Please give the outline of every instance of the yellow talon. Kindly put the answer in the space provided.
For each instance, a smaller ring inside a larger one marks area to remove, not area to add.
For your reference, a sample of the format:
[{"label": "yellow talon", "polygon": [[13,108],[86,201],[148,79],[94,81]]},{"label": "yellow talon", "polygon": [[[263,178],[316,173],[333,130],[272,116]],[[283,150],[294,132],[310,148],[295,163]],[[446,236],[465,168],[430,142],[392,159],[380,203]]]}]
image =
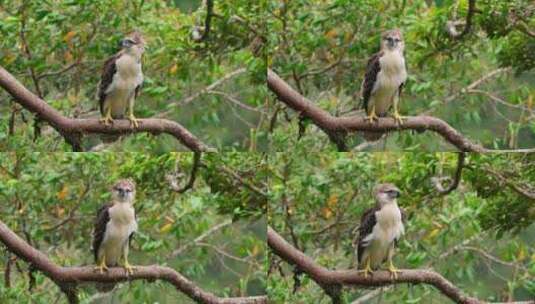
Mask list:
[{"label": "yellow talon", "polygon": [[398,276],[397,273],[401,273],[401,271],[396,268],[393,264],[391,260],[389,263],[388,271],[390,272],[391,276],[393,279],[397,279]]},{"label": "yellow talon", "polygon": [[132,275],[136,269],[136,267],[129,264],[130,263],[126,260],[122,266],[123,266],[128,274]]},{"label": "yellow talon", "polygon": [[106,115],[106,116],[102,118],[99,120],[101,124],[102,123],[106,125],[110,125],[113,124],[113,117],[112,119],[111,115]]},{"label": "yellow talon", "polygon": [[366,259],[366,264],[364,269],[360,270],[357,271],[360,273],[364,273],[364,277],[367,278],[368,276],[373,274],[373,271],[370,264],[370,258]]},{"label": "yellow talon", "polygon": [[108,271],[108,268],[105,262],[105,258],[103,258],[101,262],[94,268],[94,271],[98,271],[102,274]]},{"label": "yellow talon", "polygon": [[402,116],[398,113],[400,112],[395,111],[393,117],[396,122],[400,125],[404,124],[403,123],[403,119],[406,118]]},{"label": "yellow talon", "polygon": [[131,124],[132,125],[136,128],[139,127],[139,123],[137,118],[132,114],[130,114],[128,118]]},{"label": "yellow talon", "polygon": [[106,113],[99,121],[104,124],[107,125],[113,124],[113,119],[111,113],[111,108],[108,107],[106,110]]},{"label": "yellow talon", "polygon": [[371,111],[368,116],[366,116],[365,120],[367,120],[371,123],[377,120],[378,120],[379,117],[376,115],[375,111],[375,107],[373,106],[371,110]]}]

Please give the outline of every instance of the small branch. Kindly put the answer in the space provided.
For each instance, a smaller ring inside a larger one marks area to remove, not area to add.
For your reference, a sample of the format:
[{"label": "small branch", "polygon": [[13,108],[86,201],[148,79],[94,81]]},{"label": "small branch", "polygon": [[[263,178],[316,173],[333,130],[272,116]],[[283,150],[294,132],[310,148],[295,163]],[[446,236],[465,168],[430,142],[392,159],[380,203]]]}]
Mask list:
[{"label": "small branch", "polygon": [[193,162],[191,171],[189,179],[186,185],[185,185],[181,188],[179,188],[175,181],[171,180],[171,189],[176,192],[179,193],[183,193],[192,188],[196,179],[197,174],[201,161],[201,157],[202,153],[200,152],[195,152],[193,156]]},{"label": "small branch", "polygon": [[458,155],[456,172],[455,173],[453,180],[450,185],[446,188],[445,188],[439,183],[441,182],[437,180],[435,187],[439,194],[444,196],[450,193],[456,189],[459,185],[461,178],[462,173],[462,169],[463,169],[466,156],[466,153],[462,152],[459,152]]},{"label": "small branch", "polygon": [[488,150],[470,141],[444,121],[440,119],[430,116],[425,116],[407,117],[402,125],[398,125],[393,118],[380,118],[378,122],[374,123],[368,122],[365,117],[357,116],[336,117],[318,107],[293,89],[273,71],[268,70],[268,88],[277,95],[278,99],[297,112],[312,120],[314,123],[328,135],[337,134],[343,134],[349,131],[395,131],[411,129],[414,130],[429,130],[437,133],[461,151],[470,152],[484,152]]},{"label": "small branch", "polygon": [[527,272],[529,271],[525,266],[511,262],[509,262],[502,260],[498,258],[479,248],[472,246],[462,246],[458,249],[463,250],[467,250],[476,252],[487,259],[496,263],[506,266],[515,268],[519,268]]},{"label": "small branch", "polygon": [[76,204],[70,211],[68,215],[65,219],[53,226],[43,230],[48,231],[52,231],[64,225],[73,219],[76,213],[76,212],[81,206],[91,187],[91,183],[87,183],[89,184],[86,184],[82,193],[79,197]]},{"label": "small branch", "polygon": [[339,286],[343,285],[356,286],[381,286],[404,283],[421,284],[425,284],[432,285],[436,288],[443,294],[457,303],[478,304],[486,303],[485,302],[475,298],[464,295],[462,291],[438,273],[430,270],[424,270],[420,269],[416,270],[407,269],[401,270],[396,280],[391,277],[388,271],[375,271],[372,276],[366,277],[360,272],[356,270],[329,270],[320,265],[316,264],[311,258],[295,248],[285,240],[274,230],[268,225],[268,245],[275,254],[287,262],[296,266],[302,271],[310,276],[315,282],[321,286]]},{"label": "small branch", "polygon": [[124,134],[144,132],[148,132],[154,134],[167,133],[173,136],[188,148],[194,151],[207,151],[212,150],[181,125],[173,121],[162,119],[140,119],[140,126],[137,128],[132,128],[128,120],[115,120],[112,126],[103,125],[98,119],[72,119],[64,116],[40,98],[28,90],[14,78],[11,74],[0,66],[0,86],[4,88],[15,100],[25,108],[30,111],[38,114],[40,118],[46,121],[69,141],[71,140],[78,144],[78,148],[80,148],[80,137],[85,133],[118,134]]},{"label": "small branch", "polygon": [[[464,36],[470,32],[473,22],[472,23],[473,17],[474,13],[475,15],[476,10],[475,3],[476,5],[476,0],[469,0],[468,6],[468,10],[466,18],[466,22],[452,21],[451,20],[447,22],[447,31],[451,38],[460,39]],[[464,24],[464,28],[462,32],[457,32],[456,27],[456,26],[462,24]]]},{"label": "small branch", "polygon": [[246,68],[240,68],[225,75],[221,78],[204,88],[198,91],[194,94],[185,98],[181,101],[172,103],[168,105],[171,109],[160,114],[156,117],[164,117],[168,115],[173,107],[182,106],[190,103],[202,95],[206,94],[213,90],[227,81],[237,76],[246,72]]},{"label": "small branch", "polygon": [[[520,186],[513,182],[509,179],[498,172],[489,168],[488,166],[487,166],[483,168],[484,171],[492,175],[501,183],[506,185],[519,194],[531,200],[535,200],[535,192],[531,189],[527,189]],[[534,187],[529,187],[532,188]]]},{"label": "small branch", "polygon": [[213,0],[205,0],[206,8],[205,27],[202,35],[198,42],[203,41],[204,41],[208,38],[211,27],[211,19],[214,15],[213,10]]},{"label": "small branch", "polygon": [[44,254],[31,246],[12,231],[0,220],[0,241],[5,244],[8,249],[22,259],[31,264],[38,270],[55,282],[64,292],[66,292],[70,301],[73,302],[72,295],[75,291],[76,285],[82,282],[119,282],[143,279],[148,281],[161,280],[166,281],[173,285],[177,290],[182,292],[198,303],[215,304],[243,304],[247,303],[256,304],[267,304],[267,296],[224,298],[218,297],[211,293],[204,291],[172,268],[157,265],[147,266],[137,266],[136,271],[131,275],[127,275],[123,269],[116,267],[110,268],[108,272],[103,274],[94,271],[93,267],[89,266],[81,267],[64,267],[56,265]]},{"label": "small branch", "polygon": [[232,220],[227,220],[225,221],[212,227],[193,240],[192,242],[187,243],[184,245],[173,251],[171,255],[170,254],[170,258],[174,258],[181,254],[183,252],[190,247],[202,241],[214,233],[227,226],[232,224]]},{"label": "small branch", "polygon": [[222,171],[236,180],[242,185],[256,193],[262,196],[267,197],[267,193],[261,189],[260,189],[254,185],[244,179],[238,174],[230,169],[224,166],[219,167]]},{"label": "small branch", "polygon": [[59,75],[64,73],[70,70],[78,65],[82,64],[82,62],[77,61],[57,71],[49,72],[41,74],[36,78],[39,80],[47,77]]}]

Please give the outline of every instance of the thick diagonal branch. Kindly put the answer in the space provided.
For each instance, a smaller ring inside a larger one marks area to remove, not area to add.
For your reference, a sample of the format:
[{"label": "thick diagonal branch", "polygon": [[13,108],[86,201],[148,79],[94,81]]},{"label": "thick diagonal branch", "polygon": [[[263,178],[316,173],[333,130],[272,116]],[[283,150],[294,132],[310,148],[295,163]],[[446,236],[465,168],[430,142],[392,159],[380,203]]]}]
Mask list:
[{"label": "thick diagonal branch", "polygon": [[11,252],[15,254],[20,258],[31,264],[35,268],[51,279],[61,288],[67,290],[73,290],[76,285],[82,282],[119,282],[123,281],[144,279],[149,281],[160,280],[166,281],[175,286],[176,289],[182,292],[198,303],[215,304],[244,304],[248,303],[253,304],[267,304],[267,296],[246,297],[224,298],[218,297],[211,293],[205,291],[183,276],[172,268],[157,265],[147,266],[138,266],[133,275],[127,275],[123,268],[111,268],[108,272],[103,274],[94,271],[94,268],[89,266],[83,267],[64,267],[54,264],[45,254],[34,248],[8,228],[1,220],[0,223],[0,240],[7,248]]},{"label": "thick diagonal branch", "polygon": [[407,117],[404,121],[402,125],[397,124],[393,118],[380,118],[378,122],[371,123],[361,116],[352,116],[336,117],[324,110],[320,108],[300,94],[292,88],[272,70],[268,70],[268,87],[272,92],[276,94],[279,100],[297,112],[312,120],[312,122],[329,135],[337,132],[341,134],[350,131],[395,131],[411,129],[414,130],[429,130],[437,133],[454,146],[461,151],[470,152],[484,152],[488,150],[477,144],[473,143],[443,120],[430,116],[423,116]]},{"label": "thick diagonal branch", "polygon": [[296,266],[303,272],[309,275],[315,282],[321,286],[335,286],[339,285],[362,286],[380,286],[403,283],[422,284],[427,284],[432,285],[436,288],[443,294],[457,303],[475,304],[485,303],[475,298],[464,295],[462,291],[438,273],[430,270],[418,270],[403,269],[396,279],[391,278],[390,273],[386,271],[375,271],[372,276],[366,277],[361,273],[355,270],[329,270],[318,264],[313,260],[302,252],[295,248],[285,240],[274,230],[268,226],[267,237],[269,246],[273,252],[287,262]]},{"label": "thick diagonal branch", "polygon": [[208,151],[211,149],[202,142],[181,125],[173,121],[162,119],[141,119],[140,124],[138,128],[133,128],[127,120],[116,120],[113,125],[109,126],[100,123],[98,119],[72,119],[64,116],[40,98],[34,94],[17,81],[11,74],[0,66],[0,86],[4,88],[16,101],[29,111],[39,114],[40,118],[46,121],[64,137],[73,138],[79,137],[85,133],[116,134],[124,134],[144,132],[148,132],[154,134],[167,133],[173,136],[188,148],[194,151]]}]

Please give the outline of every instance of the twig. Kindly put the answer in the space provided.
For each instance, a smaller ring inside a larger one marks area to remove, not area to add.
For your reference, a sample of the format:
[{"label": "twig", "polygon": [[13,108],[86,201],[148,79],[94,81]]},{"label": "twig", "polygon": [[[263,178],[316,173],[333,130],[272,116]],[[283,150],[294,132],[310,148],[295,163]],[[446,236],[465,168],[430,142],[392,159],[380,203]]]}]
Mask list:
[{"label": "twig", "polygon": [[173,251],[169,258],[173,258],[176,257],[186,250],[190,247],[202,241],[214,233],[227,226],[232,224],[232,220],[225,220],[225,221],[219,224],[212,227],[190,242]]},{"label": "twig", "polygon": [[202,95],[206,94],[227,81],[241,74],[246,72],[246,68],[240,68],[225,75],[221,78],[204,88],[198,91],[194,94],[183,99],[183,100],[169,104],[170,109],[162,113],[157,115],[156,117],[164,117],[168,115],[174,107],[187,105]]},{"label": "twig", "polygon": [[436,185],[436,189],[440,195],[444,196],[450,193],[458,187],[460,182],[465,159],[467,155],[463,152],[459,152],[458,154],[457,165],[456,171],[452,182],[451,183],[447,188],[443,188],[437,180],[438,184]]},{"label": "twig", "polygon": [[181,188],[179,188],[175,181],[171,181],[171,189],[176,192],[179,193],[183,193],[192,188],[196,179],[197,174],[201,161],[202,152],[194,152],[193,158],[193,162],[189,179],[186,185],[185,185]]}]

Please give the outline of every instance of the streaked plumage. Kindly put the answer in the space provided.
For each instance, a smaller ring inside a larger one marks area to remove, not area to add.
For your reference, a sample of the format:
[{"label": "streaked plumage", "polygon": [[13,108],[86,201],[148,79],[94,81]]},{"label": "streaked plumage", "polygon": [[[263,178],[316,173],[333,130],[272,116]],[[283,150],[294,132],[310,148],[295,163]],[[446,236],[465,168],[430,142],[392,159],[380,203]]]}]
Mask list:
[{"label": "streaked plumage", "polygon": [[[374,207],[369,209],[362,215],[358,232],[356,248],[357,247],[358,268],[363,269],[366,274],[378,268],[387,259],[391,261],[395,245],[404,232],[403,217],[403,211],[398,207],[396,199],[400,193],[399,189],[392,184],[379,184],[374,191],[376,202]],[[391,263],[388,268],[395,274],[395,269]]]},{"label": "streaked plumage", "polygon": [[[394,117],[398,123],[402,124],[402,118],[399,114],[398,109],[398,104],[402,89],[407,77],[404,57],[403,53],[404,47],[403,37],[400,31],[396,29],[383,33],[381,40],[381,50],[372,56],[368,61],[365,76],[361,88],[361,94],[363,101],[363,106],[367,115],[367,119],[372,122],[379,117],[385,117],[392,105],[394,108]],[[370,141],[377,140],[385,133],[382,132],[364,132],[365,139]]]},{"label": "streaked plumage", "polygon": [[144,51],[144,41],[142,37],[138,32],[134,32],[127,37],[121,42],[122,48],[119,52],[111,57],[105,62],[102,73],[101,80],[98,87],[98,95],[100,111],[103,117],[101,121],[106,124],[112,123],[114,119],[123,119],[128,109],[128,118],[135,127],[139,126],[134,114],[134,109],[135,100],[139,95],[141,86],[143,82],[143,76],[141,62],[141,58]]}]

